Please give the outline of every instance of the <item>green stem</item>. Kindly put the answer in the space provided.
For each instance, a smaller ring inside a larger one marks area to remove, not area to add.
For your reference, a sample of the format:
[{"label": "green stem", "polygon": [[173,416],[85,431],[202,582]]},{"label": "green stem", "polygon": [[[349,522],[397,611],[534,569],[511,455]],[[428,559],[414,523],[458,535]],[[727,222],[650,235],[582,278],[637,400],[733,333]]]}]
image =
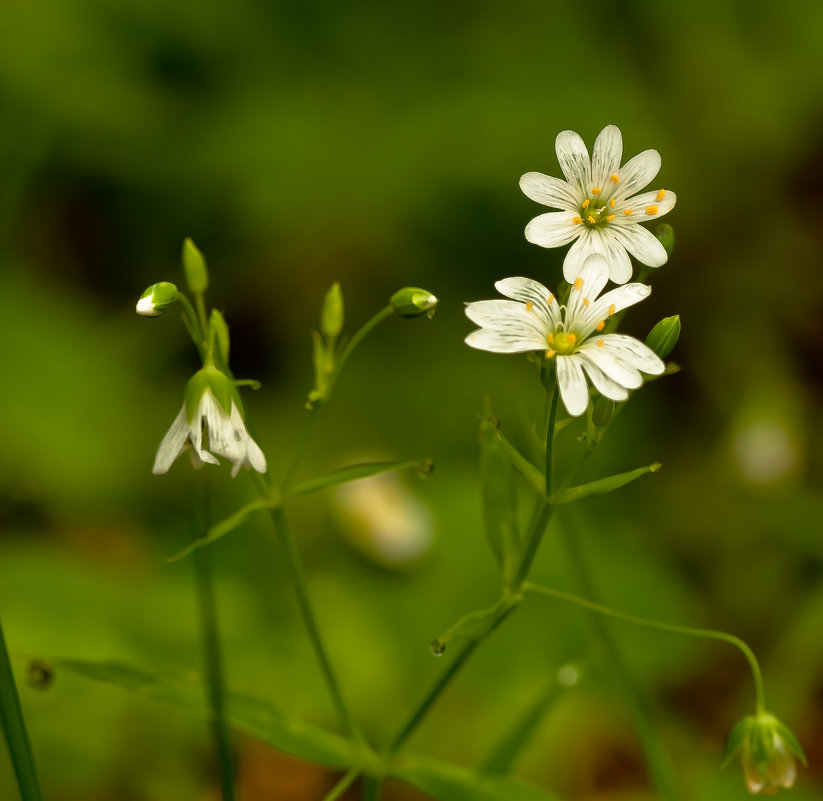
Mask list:
[{"label": "green stem", "polygon": [[333,386],[351,354],[363,338],[384,320],[394,315],[394,308],[390,305],[382,309],[363,325],[352,337],[346,345],[338,358],[335,369],[330,381],[328,393],[331,393]]},{"label": "green stem", "polygon": [[[233,764],[228,728],[225,715],[224,691],[215,594],[211,550],[204,548],[195,551],[193,555],[196,575],[209,701],[213,734],[219,762],[222,794],[223,801],[231,801],[235,798]],[[202,499],[198,505],[196,517],[197,534],[201,536],[208,528],[208,486],[204,483],[202,489]]]},{"label": "green stem", "polygon": [[178,300],[181,305],[185,325],[193,341],[197,348],[202,360],[206,359],[206,351],[204,334],[194,308],[184,293],[178,292]]},{"label": "green stem", "polygon": [[322,404],[318,403],[311,408],[296,449],[288,468],[281,482],[281,493],[285,496],[293,480],[295,474],[306,451],[316,424],[320,409]]},{"label": "green stem", "polygon": [[362,737],[345,703],[339,683],[330,661],[317,624],[316,617],[310,599],[301,560],[284,509],[280,505],[269,511],[278,538],[285,553],[288,567],[291,572],[298,603],[314,651],[340,720],[350,736],[358,743],[362,743]]},{"label": "green stem", "polygon": [[571,603],[602,615],[647,628],[688,636],[722,641],[739,649],[747,661],[751,670],[755,691],[756,710],[758,715],[766,712],[764,688],[761,669],[754,653],[745,641],[734,635],[721,631],[689,627],[646,619],[618,611],[572,594],[539,585],[525,583],[524,589]]},{"label": "green stem", "polygon": [[551,404],[548,419],[546,435],[545,472],[545,499],[550,498],[552,493],[553,473],[553,456],[554,434],[558,404],[558,397],[559,395],[556,383],[551,391]]},{"label": "green stem", "polygon": [[359,768],[355,767],[351,767],[348,771],[329,792],[322,801],[337,801],[348,788],[355,781],[359,774]]},{"label": "green stem", "polygon": [[377,776],[367,774],[363,777],[361,801],[379,801],[382,791],[382,778]]},{"label": "green stem", "polygon": [[23,801],[40,801],[42,797],[31,747],[26,730],[22,709],[13,674],[3,631],[0,624],[0,719],[20,792]]},{"label": "green stem", "polygon": [[208,350],[209,345],[207,333],[209,328],[207,318],[204,294],[198,292],[195,296],[195,302],[197,315],[200,325],[200,329],[204,350]]}]

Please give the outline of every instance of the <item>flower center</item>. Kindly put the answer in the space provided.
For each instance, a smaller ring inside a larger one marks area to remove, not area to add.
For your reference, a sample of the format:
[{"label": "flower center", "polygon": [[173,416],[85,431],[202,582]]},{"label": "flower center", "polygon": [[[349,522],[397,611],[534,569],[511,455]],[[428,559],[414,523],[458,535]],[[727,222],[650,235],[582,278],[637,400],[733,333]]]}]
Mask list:
[{"label": "flower center", "polygon": [[547,335],[547,341],[548,349],[546,352],[546,357],[551,358],[556,355],[569,355],[575,351],[579,337],[573,333],[560,330]]},{"label": "flower center", "polygon": [[573,224],[584,224],[590,228],[602,228],[615,219],[614,209],[616,202],[608,186],[605,191],[600,187],[593,187],[588,196],[581,204],[579,208],[579,215],[573,218]]}]

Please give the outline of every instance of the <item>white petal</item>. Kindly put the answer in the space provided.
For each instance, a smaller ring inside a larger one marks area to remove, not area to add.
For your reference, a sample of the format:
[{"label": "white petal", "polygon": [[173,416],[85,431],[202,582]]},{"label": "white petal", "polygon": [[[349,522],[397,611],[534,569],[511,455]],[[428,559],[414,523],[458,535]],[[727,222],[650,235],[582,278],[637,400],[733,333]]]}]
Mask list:
[{"label": "white petal", "polygon": [[572,211],[578,209],[580,200],[574,190],[566,181],[537,172],[530,172],[523,175],[520,179],[519,185],[524,194],[532,200],[550,207]]},{"label": "white petal", "polygon": [[556,356],[556,368],[558,388],[565,407],[570,415],[576,417],[582,415],[588,407],[589,398],[586,380],[576,355],[566,356]]},{"label": "white petal", "polygon": [[199,402],[197,411],[192,421],[189,425],[189,437],[196,454],[202,462],[218,465],[219,461],[209,452],[204,449],[203,438],[203,428],[204,422],[210,438],[211,420],[214,414],[213,406],[217,403],[210,391],[206,390],[202,395]]},{"label": "white petal", "polygon": [[609,276],[609,265],[600,253],[592,253],[584,262],[577,278],[572,285],[567,303],[567,312],[566,316],[567,330],[577,332],[580,326],[587,316],[592,304],[607,283]]},{"label": "white petal", "polygon": [[583,264],[588,256],[595,252],[598,252],[596,239],[598,239],[599,232],[591,230],[586,228],[582,230],[579,238],[570,248],[565,258],[563,266],[563,273],[566,281],[572,284],[579,275]]},{"label": "white petal", "polygon": [[631,278],[632,272],[631,261],[625,247],[611,231],[611,225],[602,231],[597,243],[609,265],[609,279],[616,284],[623,284]]},{"label": "white petal", "polygon": [[[615,208],[616,218],[614,222],[618,224],[627,223],[649,221],[659,218],[669,212],[676,205],[677,197],[675,192],[663,189],[646,192],[624,199]],[[627,215],[623,212],[631,208],[631,214]],[[650,214],[652,207],[657,210]]]},{"label": "white petal", "polygon": [[617,402],[623,401],[627,399],[629,394],[628,390],[624,387],[611,379],[595,364],[593,360],[589,359],[586,349],[576,352],[582,366],[596,388],[600,394],[607,398]]},{"label": "white petal", "polygon": [[525,228],[525,236],[527,241],[545,248],[558,247],[567,244],[580,235],[582,228],[580,224],[574,225],[573,220],[576,215],[567,211],[545,213],[532,219]]},{"label": "white petal", "polygon": [[545,341],[545,336],[549,329],[547,322],[534,306],[530,312],[525,304],[518,302],[506,300],[488,300],[472,302],[466,305],[465,312],[467,317],[481,327],[518,335],[524,337]]},{"label": "white petal", "polygon": [[659,171],[661,166],[661,158],[658,151],[651,149],[642,152],[626,162],[618,172],[619,179],[618,190],[621,197],[626,197],[642,189],[652,181]]},{"label": "white petal", "polygon": [[650,267],[661,267],[668,259],[668,255],[660,240],[644,227],[638,224],[614,227],[609,231],[624,246],[627,251],[641,263]]},{"label": "white petal", "polygon": [[152,471],[155,474],[162,474],[167,472],[171,465],[184,449],[188,434],[188,427],[185,403],[159,445]]},{"label": "white petal", "polygon": [[607,321],[610,316],[645,299],[651,292],[651,288],[645,284],[633,283],[618,287],[601,296],[584,311],[575,322],[574,332],[584,339],[596,330],[597,325],[602,321]]},{"label": "white petal", "polygon": [[502,295],[524,303],[532,302],[539,313],[545,320],[547,329],[554,329],[556,324],[560,317],[560,308],[556,298],[550,290],[535,280],[523,277],[511,277],[496,281],[495,287]]},{"label": "white petal", "polygon": [[247,443],[247,448],[246,461],[253,469],[260,473],[265,473],[267,469],[267,464],[265,456],[253,438],[249,435]]},{"label": "white petal", "polygon": [[606,340],[604,348],[610,350],[615,348],[619,349],[619,357],[622,361],[627,362],[637,369],[652,375],[661,375],[665,369],[665,364],[648,346],[634,338],[623,334],[609,334],[602,338]]},{"label": "white petal", "polygon": [[579,195],[581,200],[589,196],[591,185],[591,171],[589,155],[583,140],[576,132],[568,130],[559,133],[556,138],[555,148],[560,167],[573,190]]},{"label": "white petal", "polygon": [[[586,343],[578,349],[577,354],[594,364],[611,380],[627,389],[636,389],[642,386],[643,380],[640,372],[621,358],[621,352],[616,343],[610,341],[614,335],[604,335]],[[596,342],[603,342],[602,346]]]},{"label": "white petal", "polygon": [[620,163],[622,156],[622,135],[619,129],[613,125],[608,125],[598,135],[593,147],[591,175],[593,184],[602,189],[608,188],[611,174],[619,174]]},{"label": "white petal", "polygon": [[529,338],[520,337],[515,334],[501,332],[491,329],[480,329],[470,333],[465,339],[465,343],[473,348],[496,353],[523,353],[536,350],[542,350],[548,348],[545,339],[539,343]]}]

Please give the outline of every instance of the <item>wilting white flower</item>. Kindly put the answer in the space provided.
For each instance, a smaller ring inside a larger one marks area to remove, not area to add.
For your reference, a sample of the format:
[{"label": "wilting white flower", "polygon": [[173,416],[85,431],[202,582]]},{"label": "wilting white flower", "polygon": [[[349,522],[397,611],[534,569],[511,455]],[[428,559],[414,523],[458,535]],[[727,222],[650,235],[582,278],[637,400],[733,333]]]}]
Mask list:
[{"label": "wilting white flower", "polygon": [[665,364],[648,346],[629,336],[602,332],[609,317],[649,296],[651,289],[644,284],[634,283],[618,287],[598,298],[608,279],[608,265],[601,255],[595,254],[588,257],[571,288],[567,304],[560,305],[554,295],[543,285],[529,278],[515,277],[499,280],[495,285],[499,292],[512,300],[487,300],[467,304],[466,315],[482,328],[469,334],[464,341],[473,348],[499,353],[545,352],[545,358],[555,360],[558,390],[568,413],[573,416],[582,415],[588,406],[589,396],[584,370],[595,388],[604,396],[615,401],[625,401],[630,391],[638,388],[644,383],[640,371],[657,376],[664,371]]},{"label": "wilting white flower", "polygon": [[560,211],[543,214],[529,221],[525,233],[528,241],[546,248],[562,246],[575,240],[564,261],[564,277],[571,283],[577,278],[587,257],[593,253],[601,253],[609,263],[611,281],[622,284],[629,280],[632,270],[629,253],[646,266],[661,267],[668,259],[667,253],[660,241],[639,223],[657,219],[672,209],[676,201],[676,193],[662,188],[636,195],[654,179],[662,164],[657,150],[645,150],[621,166],[622,136],[617,126],[609,125],[596,137],[591,161],[583,139],[575,131],[563,131],[556,137],[556,154],[566,181],[537,172],[528,172],[520,178],[520,188],[532,200]]},{"label": "wilting white flower", "polygon": [[176,459],[187,447],[191,447],[191,458],[196,469],[204,463],[220,464],[214,454],[224,457],[233,463],[232,476],[236,476],[241,467],[251,467],[261,473],[266,472],[266,460],[262,451],[246,430],[242,414],[235,399],[236,391],[228,378],[216,368],[204,367],[189,381],[183,406],[159,446],[152,471],[155,475],[165,473]]}]

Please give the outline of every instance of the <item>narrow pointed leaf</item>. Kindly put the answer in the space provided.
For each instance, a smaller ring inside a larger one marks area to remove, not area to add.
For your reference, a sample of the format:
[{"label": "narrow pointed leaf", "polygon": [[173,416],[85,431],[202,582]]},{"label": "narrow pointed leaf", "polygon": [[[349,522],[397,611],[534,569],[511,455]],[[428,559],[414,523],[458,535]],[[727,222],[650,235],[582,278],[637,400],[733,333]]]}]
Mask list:
[{"label": "narrow pointed leaf", "polygon": [[289,491],[288,495],[297,496],[307,494],[345,483],[366,478],[386,472],[415,468],[421,468],[425,467],[425,462],[414,460],[413,461],[391,462],[370,462],[348,466],[340,469],[329,474],[294,485]]},{"label": "narrow pointed leaf", "polygon": [[545,481],[543,475],[539,469],[534,465],[513,446],[502,433],[498,431],[497,434],[502,449],[508,460],[538,494],[543,495],[545,490]]},{"label": "narrow pointed leaf", "polygon": [[662,466],[659,462],[637,469],[559,491],[551,496],[551,503],[557,505],[575,502],[590,496],[606,494],[626,485],[627,484],[648,473],[658,472]]},{"label": "narrow pointed leaf", "polygon": [[[284,714],[272,702],[242,693],[228,692],[226,696],[227,719],[234,728],[252,734],[281,751],[308,761],[337,768],[343,768],[355,764],[357,757],[354,745],[345,738]],[[73,660],[56,659],[52,662],[60,669],[64,669],[86,678],[118,686],[162,702],[166,702],[204,718],[210,716],[204,687],[198,674],[193,671],[145,668],[114,662],[92,662]]]}]

